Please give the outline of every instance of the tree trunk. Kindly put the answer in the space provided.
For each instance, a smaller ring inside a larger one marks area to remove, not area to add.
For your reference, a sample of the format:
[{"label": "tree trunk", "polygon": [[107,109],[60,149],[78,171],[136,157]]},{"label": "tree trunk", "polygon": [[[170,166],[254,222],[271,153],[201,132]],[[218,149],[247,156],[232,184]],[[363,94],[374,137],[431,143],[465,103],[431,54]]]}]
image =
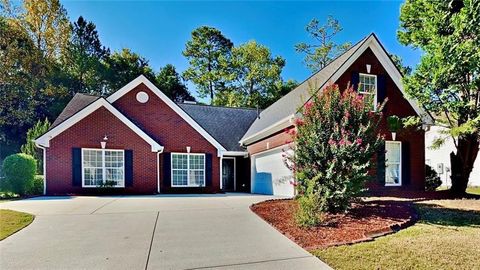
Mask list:
[{"label": "tree trunk", "polygon": [[474,135],[469,135],[458,138],[458,142],[457,153],[450,153],[451,169],[451,178],[452,184],[451,191],[454,195],[461,196],[465,195],[468,182],[476,158],[479,151],[479,147],[478,134],[472,134]]}]

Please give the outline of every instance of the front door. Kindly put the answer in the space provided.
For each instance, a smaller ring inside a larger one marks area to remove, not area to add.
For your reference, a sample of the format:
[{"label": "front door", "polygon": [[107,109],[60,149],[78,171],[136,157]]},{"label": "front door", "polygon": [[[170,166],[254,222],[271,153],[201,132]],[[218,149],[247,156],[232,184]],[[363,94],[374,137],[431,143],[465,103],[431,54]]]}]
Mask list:
[{"label": "front door", "polygon": [[223,190],[228,191],[234,191],[235,189],[235,160],[232,156],[232,158],[225,158],[224,156],[222,164],[222,182]]}]

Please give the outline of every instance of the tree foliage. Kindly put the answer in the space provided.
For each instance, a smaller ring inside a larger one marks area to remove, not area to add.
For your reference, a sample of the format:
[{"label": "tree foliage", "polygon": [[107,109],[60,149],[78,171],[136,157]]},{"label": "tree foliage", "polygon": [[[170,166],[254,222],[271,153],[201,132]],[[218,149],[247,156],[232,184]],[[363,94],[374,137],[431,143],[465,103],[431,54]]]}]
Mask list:
[{"label": "tree foliage", "polygon": [[69,85],[70,97],[76,92],[98,95],[102,94],[105,90],[105,78],[106,68],[104,62],[109,56],[110,51],[102,45],[94,23],[86,21],[81,15],[71,26],[71,30],[72,34],[69,41],[69,45],[63,58],[63,64],[71,80],[71,85]]},{"label": "tree foliage", "polygon": [[155,75],[151,67],[150,67],[147,59],[132,51],[129,49],[125,48],[118,52],[114,52],[106,61],[108,71],[107,78],[109,92],[113,92],[119,89],[140,75],[145,75],[150,81],[155,81]]},{"label": "tree foliage", "polygon": [[[261,106],[265,104],[274,97],[278,96],[276,90],[279,90],[275,86],[282,82],[281,74],[282,70],[285,65],[285,60],[279,56],[273,56],[268,48],[254,41],[250,41],[232,49],[230,58],[225,61],[225,70],[230,70],[228,75],[230,83],[229,88],[219,95],[219,100],[213,102],[218,104],[241,107],[252,107]],[[225,103],[222,99],[227,97],[229,101]],[[232,91],[235,93],[230,93]]]},{"label": "tree foliage", "polygon": [[419,64],[411,75],[404,79],[405,91],[413,97],[435,117],[436,124],[447,128],[451,137],[453,137],[457,152],[450,154],[452,173],[452,191],[456,193],[465,193],[471,171],[479,150],[480,128],[480,1],[472,0],[431,1],[425,0],[408,0],[402,5],[400,19],[400,28],[398,32],[398,37],[401,43],[422,49],[424,53]]},{"label": "tree foliage", "polygon": [[203,26],[194,30],[191,35],[191,39],[187,43],[183,54],[188,60],[190,65],[188,69],[184,71],[183,76],[185,79],[190,80],[195,84],[201,97],[209,96],[212,102],[215,95],[224,88],[227,71],[222,63],[226,61],[230,56],[233,43],[218,30],[212,27]]},{"label": "tree foliage", "polygon": [[177,72],[174,66],[170,64],[165,65],[167,66],[162,67],[156,76],[156,81],[157,85],[161,91],[167,95],[168,97],[177,102],[189,101],[193,101],[195,100],[188,90],[186,86],[182,81],[180,76]]},{"label": "tree foliage", "polygon": [[321,221],[321,212],[337,212],[346,210],[355,196],[359,195],[364,188],[365,182],[370,179],[368,172],[371,166],[372,158],[382,143],[382,139],[378,132],[378,126],[380,122],[383,105],[379,105],[376,111],[371,112],[371,100],[365,99],[351,88],[345,90],[341,92],[337,85],[329,85],[318,94],[313,92],[312,98],[300,109],[300,115],[295,122],[296,128],[287,131],[294,138],[290,146],[294,154],[286,154],[286,164],[293,170],[297,182],[293,183],[297,188],[299,196],[299,211],[297,215],[297,220],[302,225],[308,226],[316,224]]},{"label": "tree foliage", "polygon": [[34,140],[42,135],[47,132],[50,127],[50,123],[46,117],[44,121],[37,121],[33,127],[28,130],[26,137],[26,143],[21,146],[21,152],[28,155],[32,156],[36,160],[37,166],[37,174],[43,174],[43,154],[42,150],[36,147]]},{"label": "tree foliage", "polygon": [[349,42],[338,44],[334,41],[336,35],[340,33],[343,29],[340,24],[339,21],[331,16],[328,15],[326,24],[320,25],[319,21],[315,18],[308,23],[305,29],[314,43],[309,44],[304,42],[299,43],[295,45],[295,51],[305,54],[304,62],[309,69],[313,72],[317,72],[328,64],[339,55],[349,49],[351,45]]}]

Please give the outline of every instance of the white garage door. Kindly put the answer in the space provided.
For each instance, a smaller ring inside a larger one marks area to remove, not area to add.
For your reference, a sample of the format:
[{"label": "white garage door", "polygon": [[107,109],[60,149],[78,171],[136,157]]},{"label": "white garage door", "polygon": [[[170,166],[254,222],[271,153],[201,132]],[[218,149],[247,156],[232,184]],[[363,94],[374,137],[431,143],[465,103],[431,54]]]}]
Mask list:
[{"label": "white garage door", "polygon": [[293,179],[292,172],[285,166],[282,155],[283,151],[280,149],[270,151],[252,156],[252,193],[286,196],[292,197],[294,194],[294,189],[291,183]]}]

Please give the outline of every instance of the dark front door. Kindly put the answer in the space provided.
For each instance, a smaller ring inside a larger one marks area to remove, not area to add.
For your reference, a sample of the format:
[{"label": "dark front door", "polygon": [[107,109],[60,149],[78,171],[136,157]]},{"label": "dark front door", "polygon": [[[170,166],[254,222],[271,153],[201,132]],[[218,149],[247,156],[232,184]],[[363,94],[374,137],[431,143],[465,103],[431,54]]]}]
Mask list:
[{"label": "dark front door", "polygon": [[222,167],[222,181],[223,190],[228,191],[234,191],[235,189],[235,162],[234,158],[223,158]]}]

